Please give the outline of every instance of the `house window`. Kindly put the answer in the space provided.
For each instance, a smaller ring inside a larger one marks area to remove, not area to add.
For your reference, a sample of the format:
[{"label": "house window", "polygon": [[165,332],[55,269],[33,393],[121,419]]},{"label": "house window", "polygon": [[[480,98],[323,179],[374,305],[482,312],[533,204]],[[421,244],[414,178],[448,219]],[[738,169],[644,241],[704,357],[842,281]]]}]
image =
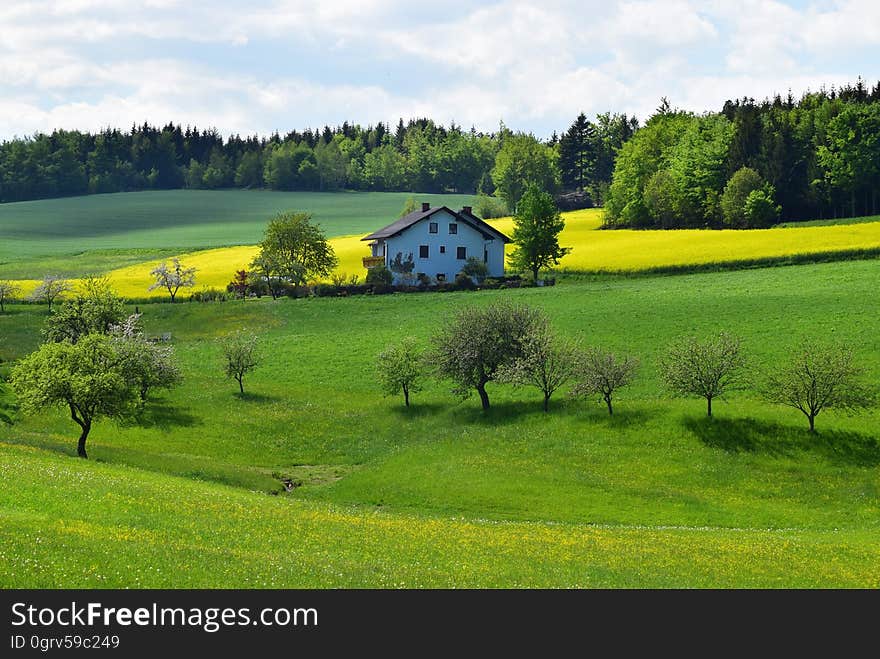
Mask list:
[{"label": "house window", "polygon": [[466,247],[462,246],[458,247],[457,248],[457,259],[462,260],[466,260],[467,256],[466,251]]},{"label": "house window", "polygon": [[421,245],[419,248],[419,258],[425,259],[429,258],[429,249],[428,245]]},{"label": "house window", "polygon": [[441,254],[445,254],[446,252],[446,247],[445,245],[441,245],[439,248],[439,253]]},{"label": "house window", "polygon": [[484,249],[484,263],[488,263],[488,250]]},{"label": "house window", "polygon": [[429,233],[433,234],[437,234],[438,232],[438,223],[434,222],[430,222],[429,225]]},{"label": "house window", "polygon": [[446,280],[446,274],[444,273],[438,273],[436,276],[436,280],[438,283],[447,281]]},{"label": "house window", "polygon": [[453,235],[457,234],[457,223],[450,223],[449,226],[449,235]]}]

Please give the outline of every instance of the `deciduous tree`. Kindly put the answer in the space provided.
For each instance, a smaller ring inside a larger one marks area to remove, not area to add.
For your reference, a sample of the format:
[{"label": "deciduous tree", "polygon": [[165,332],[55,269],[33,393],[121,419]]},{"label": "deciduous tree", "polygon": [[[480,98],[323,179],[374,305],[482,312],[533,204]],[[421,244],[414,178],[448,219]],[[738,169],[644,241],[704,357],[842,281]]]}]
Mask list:
[{"label": "deciduous tree", "polygon": [[137,405],[142,411],[147,402],[150,391],[157,389],[169,389],[179,384],[183,379],[175,361],[173,346],[155,343],[147,339],[140,325],[140,314],[131,314],[120,324],[111,328],[111,335],[115,341],[126,377],[135,388],[138,395]]},{"label": "deciduous tree", "polygon": [[47,303],[50,314],[52,310],[52,304],[67,293],[73,290],[72,286],[67,280],[51,275],[46,275],[41,282],[28,297],[34,301]]},{"label": "deciduous tree", "polygon": [[569,253],[572,249],[559,247],[558,236],[566,225],[550,194],[534,186],[529,186],[519,203],[514,218],[513,240],[516,246],[509,258],[510,265],[516,270],[529,271],[537,281],[540,270],[557,264],[562,257]]},{"label": "deciduous tree", "polygon": [[56,342],[67,341],[75,343],[82,337],[93,333],[108,334],[112,327],[121,323],[125,318],[124,300],[114,292],[108,279],[104,277],[88,276],[82,281],[73,296],[62,304],[58,310],[47,319],[43,334],[47,341]]},{"label": "deciduous tree", "polygon": [[245,330],[239,330],[219,339],[220,346],[223,357],[226,377],[234,379],[238,382],[241,394],[244,394],[243,381],[244,377],[258,366],[261,361],[258,338],[252,332]]},{"label": "deciduous tree", "polygon": [[772,372],[768,377],[764,389],[765,396],[769,401],[791,407],[803,413],[809,422],[810,432],[815,432],[815,417],[825,409],[838,409],[851,411],[868,407],[876,402],[875,392],[863,382],[864,369],[859,365],[851,348],[845,344],[828,345],[806,342],[799,349],[788,364]]},{"label": "deciduous tree", "polygon": [[621,388],[630,384],[638,368],[638,361],[626,356],[620,357],[611,352],[596,348],[585,352],[579,359],[575,385],[570,394],[575,397],[583,397],[597,395],[601,395],[608,409],[609,415],[613,415],[613,407],[612,402],[615,392]]},{"label": "deciduous tree", "polygon": [[523,356],[527,340],[535,334],[546,330],[547,320],[541,312],[526,306],[515,306],[505,303],[497,303],[489,306],[465,308],[445,323],[445,327],[433,338],[434,348],[432,360],[441,376],[452,380],[455,385],[455,392],[465,398],[473,388],[479,393],[483,410],[488,410],[490,406],[486,385],[496,379],[499,368],[515,361]]},{"label": "deciduous tree", "polygon": [[727,392],[742,387],[745,370],[745,360],[741,350],[741,340],[725,332],[721,332],[702,340],[697,337],[688,337],[677,340],[668,348],[660,363],[661,371],[665,383],[672,392],[685,396],[697,396],[705,398],[707,403],[707,415],[712,417],[712,401]]},{"label": "deciduous tree", "polygon": [[515,209],[525,191],[529,185],[534,185],[543,190],[555,191],[558,186],[560,177],[557,157],[553,149],[538,141],[532,134],[514,134],[507,132],[503,138],[491,175],[498,194],[503,198],[509,209]]},{"label": "deciduous tree", "polygon": [[250,279],[250,273],[246,270],[242,269],[236,271],[232,280],[227,287],[229,291],[233,293],[241,299],[245,298],[248,292]]},{"label": "deciduous tree", "polygon": [[265,263],[276,270],[274,274],[296,285],[303,285],[311,278],[328,277],[338,263],[335,253],[319,227],[311,222],[311,214],[298,212],[286,212],[279,214],[270,221],[265,232],[264,238],[260,245],[260,256]]},{"label": "deciduous tree", "polygon": [[20,292],[20,286],[15,283],[15,282],[7,280],[0,280],[0,313],[5,313],[5,304],[14,299]]},{"label": "deciduous tree", "polygon": [[521,357],[499,367],[497,377],[498,381],[521,386],[529,386],[537,388],[543,395],[543,408],[545,412],[549,411],[549,403],[552,395],[572,378],[577,371],[579,359],[579,351],[575,344],[561,340],[548,331],[538,330],[528,335],[523,344]]},{"label": "deciduous tree", "polygon": [[168,291],[172,303],[174,303],[177,293],[181,288],[192,287],[195,285],[195,278],[196,268],[183,266],[177,257],[174,257],[170,268],[166,262],[163,262],[153,269],[150,274],[154,277],[155,281],[148,289],[150,291],[163,288]]},{"label": "deciduous tree", "polygon": [[387,346],[377,357],[376,372],[382,389],[386,395],[396,395],[402,392],[407,408],[410,404],[410,394],[421,392],[425,369],[424,352],[419,345],[416,339],[412,337],[407,337],[396,344]]},{"label": "deciduous tree", "polygon": [[13,369],[11,381],[23,413],[36,414],[48,408],[60,406],[67,409],[72,419],[81,429],[77,447],[79,457],[87,458],[86,442],[94,423],[101,418],[121,419],[130,413],[137,396],[136,388],[125,370],[125,362],[111,337],[100,334],[90,334],[77,342],[45,343],[36,351],[21,360]]}]

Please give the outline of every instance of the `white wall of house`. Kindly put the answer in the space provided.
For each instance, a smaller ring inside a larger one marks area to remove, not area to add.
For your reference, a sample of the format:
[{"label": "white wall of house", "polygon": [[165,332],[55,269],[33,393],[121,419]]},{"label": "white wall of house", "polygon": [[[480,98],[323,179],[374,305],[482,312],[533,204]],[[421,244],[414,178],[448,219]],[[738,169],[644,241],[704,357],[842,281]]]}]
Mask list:
[{"label": "white wall of house", "polygon": [[[481,233],[468,224],[460,221],[444,209],[409,227],[400,234],[386,240],[386,263],[389,267],[398,253],[402,253],[404,261],[411,252],[415,263],[414,274],[423,273],[435,280],[439,275],[451,282],[464,266],[467,258],[473,256],[486,261],[490,276],[499,277],[504,273],[504,243],[501,239],[486,240]],[[456,225],[456,233],[450,233],[450,224]],[[436,233],[431,232],[431,224],[436,224]],[[423,256],[425,246],[427,250],[427,257]],[[463,253],[459,253],[459,248],[463,248]]]}]

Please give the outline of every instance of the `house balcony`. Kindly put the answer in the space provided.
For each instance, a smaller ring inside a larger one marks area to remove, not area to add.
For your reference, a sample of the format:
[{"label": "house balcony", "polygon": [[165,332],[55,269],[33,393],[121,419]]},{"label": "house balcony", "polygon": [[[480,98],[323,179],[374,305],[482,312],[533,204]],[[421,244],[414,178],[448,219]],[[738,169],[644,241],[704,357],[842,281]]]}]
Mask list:
[{"label": "house balcony", "polygon": [[369,256],[367,257],[363,257],[362,261],[364,268],[368,269],[385,265],[385,256]]}]

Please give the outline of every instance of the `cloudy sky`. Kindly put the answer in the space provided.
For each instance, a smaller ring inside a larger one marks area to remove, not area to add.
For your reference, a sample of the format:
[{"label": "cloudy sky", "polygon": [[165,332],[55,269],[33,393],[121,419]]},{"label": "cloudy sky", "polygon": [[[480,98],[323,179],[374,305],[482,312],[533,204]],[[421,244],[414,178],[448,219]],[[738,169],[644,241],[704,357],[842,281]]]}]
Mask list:
[{"label": "cloudy sky", "polygon": [[836,2],[639,0],[622,2],[565,0],[424,3],[412,0],[254,0],[246,3],[219,0],[0,0],[0,139],[59,128],[96,130],[109,125],[127,128],[134,122],[195,124],[243,134],[265,133],[352,121],[364,124],[422,115],[492,131],[502,119],[508,126],[545,136],[565,128],[580,110],[590,115],[609,110],[648,115],[666,95],[674,106],[699,111],[719,108],[726,98],[748,95],[756,97],[852,82],[860,74],[872,84],[880,77],[880,1],[842,0]]}]

